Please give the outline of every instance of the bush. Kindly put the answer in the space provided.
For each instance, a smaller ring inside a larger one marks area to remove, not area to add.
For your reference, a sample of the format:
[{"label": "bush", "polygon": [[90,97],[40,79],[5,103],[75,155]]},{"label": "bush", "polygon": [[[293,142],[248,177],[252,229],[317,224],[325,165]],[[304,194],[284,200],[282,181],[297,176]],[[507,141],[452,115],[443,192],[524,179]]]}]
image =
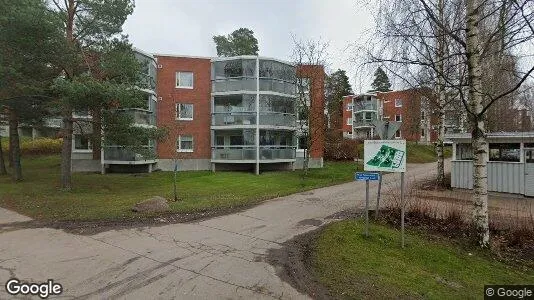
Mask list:
[{"label": "bush", "polygon": [[[20,142],[21,152],[22,155],[41,155],[60,154],[63,142],[62,139],[42,138],[38,138],[34,140],[22,138]],[[8,153],[9,143],[8,138],[2,138],[2,148],[3,152]]]},{"label": "bush", "polygon": [[325,143],[325,151],[324,155],[326,160],[353,160],[356,158],[363,158],[363,146],[360,145],[359,141],[355,140],[345,139],[340,139],[342,140],[329,142]]}]

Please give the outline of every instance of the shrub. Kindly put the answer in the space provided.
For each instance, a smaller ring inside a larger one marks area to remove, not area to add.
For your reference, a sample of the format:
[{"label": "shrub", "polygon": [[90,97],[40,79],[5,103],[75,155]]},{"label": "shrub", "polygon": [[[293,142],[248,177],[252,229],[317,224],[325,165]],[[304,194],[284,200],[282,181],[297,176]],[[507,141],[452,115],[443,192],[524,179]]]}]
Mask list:
[{"label": "shrub", "polygon": [[341,140],[329,142],[325,143],[325,159],[330,160],[353,160],[356,158],[363,158],[363,147],[359,147],[360,145],[359,141],[355,140],[345,139],[341,139]]},{"label": "shrub", "polygon": [[[42,138],[38,138],[34,140],[28,139],[21,139],[20,143],[21,151],[21,155],[41,155],[60,154],[63,142],[62,139]],[[8,151],[9,143],[7,138],[3,138],[2,143],[2,148],[3,152],[7,153]]]}]

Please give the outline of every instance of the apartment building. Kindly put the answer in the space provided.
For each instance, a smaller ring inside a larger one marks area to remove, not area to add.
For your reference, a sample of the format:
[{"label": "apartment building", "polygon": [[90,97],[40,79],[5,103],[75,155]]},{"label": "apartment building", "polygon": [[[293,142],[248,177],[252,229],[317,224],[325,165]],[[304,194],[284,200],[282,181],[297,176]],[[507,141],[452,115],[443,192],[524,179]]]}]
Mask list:
[{"label": "apartment building", "polygon": [[[73,131],[72,154],[72,172],[79,172],[137,172],[151,172],[156,166],[156,146],[155,141],[150,140],[144,141],[143,150],[136,150],[124,145],[115,145],[101,142],[102,138],[101,130],[98,126],[99,122],[94,121],[100,117],[98,112],[83,112],[77,111],[73,115],[76,124]],[[141,90],[146,99],[140,107],[118,108],[117,113],[130,115],[133,120],[133,126],[146,127],[156,127],[157,112],[156,81],[156,60],[152,55],[136,48],[134,54],[143,67],[141,77],[145,84]]]},{"label": "apartment building", "polygon": [[[298,168],[302,166],[303,150],[299,146],[298,106],[296,83],[297,76],[306,77],[309,85],[316,88],[320,86],[320,90],[313,94],[311,101],[311,114],[316,115],[318,110],[323,117],[322,105],[324,100],[324,71],[321,66],[297,66],[275,59],[253,56],[245,56],[226,58],[193,57],[156,54],[158,70],[157,92],[159,101],[158,116],[158,127],[166,127],[169,131],[167,139],[157,145],[158,161],[157,168],[164,170],[172,170],[177,160],[179,170],[250,170],[258,173],[264,170]],[[312,143],[310,167],[322,167],[323,144],[324,136],[316,136],[316,141]],[[313,129],[324,123],[323,119],[309,118],[315,121],[309,125]]]},{"label": "apartment building", "polygon": [[399,91],[368,93],[357,95],[348,95],[343,98],[343,134],[344,138],[357,139],[371,139],[378,136],[374,124],[375,120],[385,120],[401,122],[401,127],[396,133],[395,138],[426,143],[434,142],[437,138],[437,119],[433,105],[436,101],[431,101],[433,96],[431,90],[422,88],[420,89],[411,89]]},{"label": "apartment building", "polygon": [[[73,171],[151,171],[155,169],[170,171],[176,167],[180,170],[249,170],[258,173],[265,170],[289,170],[302,167],[307,144],[301,142],[303,133],[308,132],[314,136],[309,151],[310,156],[309,167],[323,167],[324,129],[324,70],[322,66],[304,65],[298,66],[276,59],[254,56],[219,58],[159,54],[151,55],[138,50],[139,59],[148,63],[147,80],[151,80],[151,89],[147,90],[147,108],[124,109],[125,113],[133,113],[136,126],[154,126],[167,129],[166,139],[157,142],[147,141],[147,147],[155,153],[155,157],[148,157],[120,145],[101,147],[102,158],[97,161],[90,137],[94,133],[88,128],[83,132],[75,132],[73,151]],[[297,93],[297,84],[300,80],[306,83],[306,101],[309,105],[309,123],[298,119],[308,117],[298,115],[300,102]],[[91,121],[92,115],[78,116],[80,121]]]}]

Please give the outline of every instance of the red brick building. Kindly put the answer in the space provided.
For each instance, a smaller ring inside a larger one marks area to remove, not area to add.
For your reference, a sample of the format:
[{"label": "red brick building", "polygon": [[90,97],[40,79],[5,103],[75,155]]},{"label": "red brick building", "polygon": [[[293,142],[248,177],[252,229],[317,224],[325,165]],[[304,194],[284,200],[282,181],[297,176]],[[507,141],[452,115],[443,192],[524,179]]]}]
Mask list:
[{"label": "red brick building", "polygon": [[343,135],[345,138],[360,139],[368,139],[377,137],[373,123],[376,119],[401,122],[401,128],[396,133],[395,138],[426,143],[436,142],[437,138],[437,126],[438,120],[435,114],[435,96],[430,89],[421,88],[398,91],[371,93],[359,95],[348,95],[343,98]]},{"label": "red brick building", "polygon": [[296,68],[290,64],[278,60],[251,56],[228,58],[211,58],[165,55],[155,55],[157,62],[157,94],[158,98],[157,121],[158,128],[166,128],[168,132],[166,139],[157,143],[158,162],[156,168],[171,171],[177,158],[179,170],[211,170],[243,169],[256,171],[274,169],[289,169],[302,167],[303,151],[298,144],[298,138],[302,133],[298,126],[296,100],[295,77],[308,78],[310,106],[310,131],[313,137],[310,154],[310,167],[323,167],[324,131],[324,70],[322,66],[301,66]]}]

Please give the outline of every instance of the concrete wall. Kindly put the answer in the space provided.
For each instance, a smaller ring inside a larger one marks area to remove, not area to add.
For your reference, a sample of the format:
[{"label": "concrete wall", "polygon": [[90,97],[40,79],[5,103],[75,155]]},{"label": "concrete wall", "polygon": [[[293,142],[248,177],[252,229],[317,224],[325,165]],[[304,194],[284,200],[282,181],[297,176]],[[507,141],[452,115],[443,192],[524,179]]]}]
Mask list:
[{"label": "concrete wall", "polygon": [[[524,164],[522,163],[506,162],[488,162],[487,168],[488,170],[488,190],[498,192],[524,194],[525,189]],[[473,189],[473,161],[451,161],[451,187],[460,188]]]},{"label": "concrete wall", "polygon": [[[207,170],[211,170],[211,159],[179,159],[178,162],[178,171],[194,171]],[[155,169],[158,169],[162,171],[174,171],[174,159],[159,159],[156,165]]]},{"label": "concrete wall", "polygon": [[[323,163],[323,159],[322,157],[320,158],[310,158],[308,166],[310,168],[322,168],[324,164]],[[302,157],[297,157],[295,164],[295,169],[301,169],[303,168],[303,164],[304,158]]]},{"label": "concrete wall", "polygon": [[72,159],[71,164],[72,162],[72,169],[71,167],[72,172],[101,172],[101,164],[100,160],[86,159]]}]

